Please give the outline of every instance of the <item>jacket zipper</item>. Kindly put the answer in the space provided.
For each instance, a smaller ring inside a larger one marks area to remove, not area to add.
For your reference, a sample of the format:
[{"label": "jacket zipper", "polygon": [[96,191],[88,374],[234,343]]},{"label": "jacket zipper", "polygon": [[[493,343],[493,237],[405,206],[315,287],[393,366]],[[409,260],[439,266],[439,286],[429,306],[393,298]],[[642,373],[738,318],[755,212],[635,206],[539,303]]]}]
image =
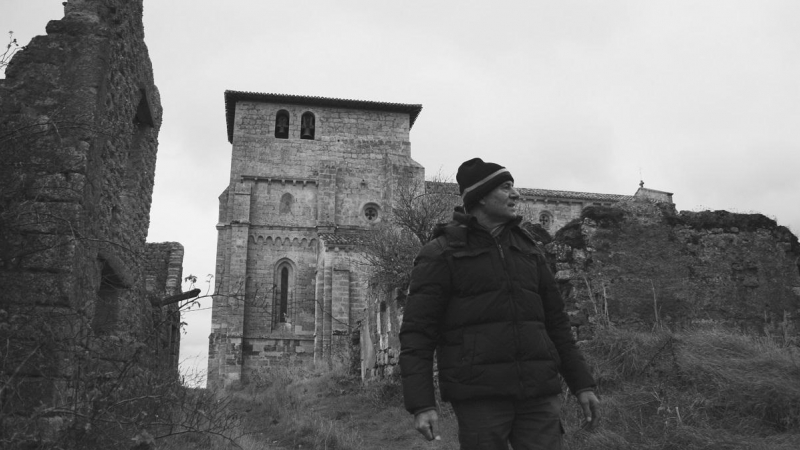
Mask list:
[{"label": "jacket zipper", "polygon": [[513,297],[513,286],[504,252],[500,242],[496,236],[492,236],[493,239],[497,247],[507,281],[508,285],[508,295],[512,310],[512,326],[515,344],[515,362],[519,383],[520,395],[524,395],[524,386],[522,378],[522,373],[519,360],[519,351],[521,347],[521,343],[519,341],[519,335],[517,317],[518,319],[516,304]]}]

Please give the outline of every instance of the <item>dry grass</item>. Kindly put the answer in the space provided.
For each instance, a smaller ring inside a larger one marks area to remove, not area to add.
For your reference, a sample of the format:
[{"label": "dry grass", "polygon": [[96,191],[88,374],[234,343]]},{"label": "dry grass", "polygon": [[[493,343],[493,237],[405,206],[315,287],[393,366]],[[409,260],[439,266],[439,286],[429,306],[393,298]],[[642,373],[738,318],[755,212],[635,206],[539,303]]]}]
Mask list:
[{"label": "dry grass", "polygon": [[596,372],[603,404],[603,427],[591,434],[580,430],[579,407],[571,398],[565,406],[564,415],[568,436],[568,448],[575,450],[592,449],[800,449],[800,353],[796,347],[785,347],[765,338],[757,338],[719,329],[702,330],[680,333],[661,332],[644,333],[607,329],[583,349]]},{"label": "dry grass", "polygon": [[[570,450],[609,450],[613,449],[672,450],[726,449],[737,450],[792,450],[800,448],[800,351],[796,348],[781,346],[765,338],[756,338],[717,329],[678,333],[663,331],[650,333],[605,329],[583,348],[598,381],[603,413],[602,427],[590,432],[582,430],[580,408],[571,396],[565,396],[563,419],[566,430],[566,448]],[[412,418],[402,407],[401,391],[397,379],[375,380],[363,384],[346,374],[342,367],[303,365],[290,367],[277,367],[259,374],[250,385],[228,392],[232,397],[231,406],[242,415],[243,425],[237,444],[244,449],[286,449],[399,450],[422,449],[453,450],[458,449],[456,421],[448,404],[442,405],[440,414],[442,442],[426,443],[412,428]],[[236,448],[208,437],[197,437],[185,446],[161,446],[169,450],[209,448]]]}]

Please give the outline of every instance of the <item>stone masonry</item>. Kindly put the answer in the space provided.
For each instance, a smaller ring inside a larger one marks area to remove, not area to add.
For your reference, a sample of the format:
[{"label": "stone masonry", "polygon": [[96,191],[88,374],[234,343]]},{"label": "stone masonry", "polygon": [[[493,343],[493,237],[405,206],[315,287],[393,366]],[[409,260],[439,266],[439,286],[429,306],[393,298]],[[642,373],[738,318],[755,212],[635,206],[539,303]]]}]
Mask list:
[{"label": "stone masonry", "polygon": [[64,3],[64,18],[47,23],[46,36],[37,36],[11,60],[0,86],[0,284],[4,288],[0,304],[0,337],[4,343],[1,358],[4,387],[14,387],[1,398],[3,411],[25,412],[43,404],[78,408],[91,373],[109,374],[133,360],[149,367],[161,367],[177,374],[178,320],[173,308],[152,307],[151,299],[179,293],[183,250],[178,243],[170,243],[146,247],[159,130],[163,114],[144,37],[141,0],[74,0]]},{"label": "stone masonry", "polygon": [[[144,265],[145,287],[150,303],[154,305],[166,298],[172,297],[181,293],[184,247],[178,242],[165,242],[163,243],[147,243],[145,249],[145,260]],[[177,370],[179,362],[180,336],[181,319],[178,302],[153,308],[153,319],[156,325],[157,340],[152,348],[156,357],[163,366]]]},{"label": "stone masonry", "polygon": [[400,180],[423,180],[423,168],[410,157],[409,132],[422,106],[415,105],[229,91],[225,93],[228,138],[232,145],[231,185],[220,195],[216,279],[209,352],[209,385],[226,384],[247,378],[248,374],[275,362],[298,357],[329,358],[336,349],[336,342],[347,339],[366,303],[366,284],[358,253],[353,251],[356,234],[380,220],[391,203],[392,185]]},{"label": "stone masonry", "polygon": [[622,327],[648,330],[661,325],[676,329],[707,324],[726,325],[749,333],[774,336],[795,344],[800,333],[800,246],[795,235],[761,214],[735,214],[724,211],[676,212],[670,205],[631,200],[618,203],[610,208],[587,209],[581,217],[557,233],[555,241],[545,246],[555,259],[556,277],[564,286],[565,297],[573,312],[572,318],[580,339],[590,338],[597,322],[609,322]]}]

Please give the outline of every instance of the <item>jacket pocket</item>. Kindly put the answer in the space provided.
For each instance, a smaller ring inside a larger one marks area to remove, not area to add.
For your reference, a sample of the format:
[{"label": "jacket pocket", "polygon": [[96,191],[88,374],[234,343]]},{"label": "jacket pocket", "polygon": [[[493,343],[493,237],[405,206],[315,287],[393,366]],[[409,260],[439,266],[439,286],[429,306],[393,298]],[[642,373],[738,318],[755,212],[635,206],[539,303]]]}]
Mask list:
[{"label": "jacket pocket", "polygon": [[452,273],[453,285],[459,294],[466,296],[496,289],[500,286],[501,280],[498,279],[492,248],[481,248],[454,252],[450,255],[452,263]]}]

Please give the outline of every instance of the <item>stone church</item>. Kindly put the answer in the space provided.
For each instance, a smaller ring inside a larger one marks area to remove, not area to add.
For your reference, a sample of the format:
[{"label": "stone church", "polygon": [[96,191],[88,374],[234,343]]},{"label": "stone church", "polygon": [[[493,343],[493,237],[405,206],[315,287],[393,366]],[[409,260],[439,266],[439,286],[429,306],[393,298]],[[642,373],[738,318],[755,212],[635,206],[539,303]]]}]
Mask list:
[{"label": "stone church", "polygon": [[[209,352],[208,385],[223,385],[246,378],[249,373],[277,361],[305,357],[323,359],[345,350],[369,309],[367,271],[356,245],[360,232],[382,219],[392,205],[392,187],[399,183],[424,183],[424,168],[411,158],[410,132],[421,111],[422,105],[276,94],[228,91],[224,92],[228,139],[233,148],[229,186],[220,195],[216,272],[217,292],[214,297]],[[632,196],[521,188],[523,207],[528,215],[552,232],[580,215],[583,208],[590,205],[609,205]],[[671,202],[671,193],[640,188],[635,195]],[[375,349],[361,349],[362,359],[375,360]],[[379,335],[361,342],[372,348],[372,341],[389,346]],[[382,322],[380,310],[372,321]]]}]

